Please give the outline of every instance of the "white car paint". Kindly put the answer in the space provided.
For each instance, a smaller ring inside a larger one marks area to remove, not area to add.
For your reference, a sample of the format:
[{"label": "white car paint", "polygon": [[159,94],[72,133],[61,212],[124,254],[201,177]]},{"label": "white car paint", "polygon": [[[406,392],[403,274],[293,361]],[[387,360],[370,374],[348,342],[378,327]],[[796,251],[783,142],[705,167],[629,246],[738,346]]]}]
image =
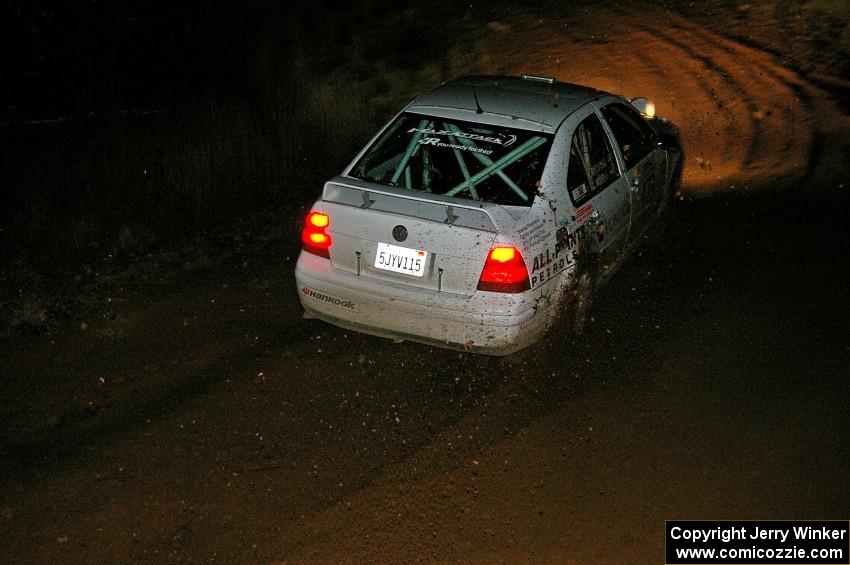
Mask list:
[{"label": "white car paint", "polygon": [[[633,147],[621,148],[612,128],[624,122],[607,122],[604,115],[624,114],[628,100],[586,87],[507,77],[476,77],[451,81],[421,96],[390,121],[340,175],[328,181],[311,210],[330,217],[327,235],[333,240],[326,258],[303,250],[294,270],[305,315],[364,333],[498,355],[510,354],[536,341],[566,307],[577,283],[594,282],[617,267],[633,239],[649,224],[669,197],[680,155],[679,149],[641,141],[646,154],[632,160]],[[528,289],[521,292],[495,292],[478,288],[484,265],[492,247],[513,247],[522,255],[528,275]],[[466,197],[430,192],[430,171],[444,172],[448,154],[431,151],[453,152],[458,160],[481,169],[482,181],[464,169]],[[424,272],[414,275],[374,267],[379,242],[424,252]],[[548,146],[548,156],[531,195],[514,180],[527,172],[505,152],[514,150],[530,163]],[[517,199],[520,205],[483,201],[475,190],[504,186],[505,198]],[[408,149],[365,171],[368,158],[397,142]],[[568,192],[568,172],[571,165],[575,187]],[[512,164],[497,168],[502,161],[485,156],[487,152]],[[440,169],[429,158],[445,159]],[[575,136],[574,159],[569,158]],[[361,178],[380,174],[381,179]],[[417,169],[412,159],[422,161]]]}]

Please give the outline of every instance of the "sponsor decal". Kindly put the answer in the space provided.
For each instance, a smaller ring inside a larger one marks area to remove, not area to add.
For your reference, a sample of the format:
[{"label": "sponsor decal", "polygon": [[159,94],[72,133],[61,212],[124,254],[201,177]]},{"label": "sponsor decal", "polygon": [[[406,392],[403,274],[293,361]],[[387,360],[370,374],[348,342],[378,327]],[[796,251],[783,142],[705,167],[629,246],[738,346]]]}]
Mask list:
[{"label": "sponsor decal", "polygon": [[446,136],[456,138],[489,143],[500,145],[504,147],[508,147],[515,143],[517,139],[517,135],[506,135],[500,134],[496,137],[485,136],[477,134],[460,131],[437,130],[432,128],[417,128],[415,127],[408,130],[408,133],[418,133],[426,135]]},{"label": "sponsor decal", "polygon": [[465,151],[487,155],[492,155],[493,150],[464,145],[446,143],[435,137],[429,137],[421,139],[418,143],[421,145],[428,145],[436,147],[449,148],[457,150]]},{"label": "sponsor decal", "polygon": [[546,263],[542,264],[538,263],[538,258],[535,258],[535,265],[537,269],[531,277],[531,286],[534,288],[544,283],[563,271],[573,263],[568,262],[567,257],[555,258],[550,258],[547,250],[546,255]]},{"label": "sponsor decal", "polygon": [[577,209],[576,214],[576,221],[579,225],[584,221],[593,213],[594,209],[592,204],[586,204]]},{"label": "sponsor decal", "polygon": [[551,231],[544,220],[537,218],[524,226],[520,227],[517,232],[526,247],[533,247],[549,238]]},{"label": "sponsor decal", "polygon": [[578,245],[577,234],[569,231],[565,226],[556,231],[557,240],[554,253],[548,248],[533,257],[530,283],[533,288],[543,284],[562,272],[576,264],[576,254]]},{"label": "sponsor decal", "polygon": [[586,183],[583,183],[578,186],[572,189],[572,197],[574,201],[578,201],[582,199],[588,192]]},{"label": "sponsor decal", "polygon": [[547,307],[553,304],[553,294],[551,290],[547,292],[543,292],[538,296],[533,298],[535,302],[533,308],[536,315],[542,308]]},{"label": "sponsor decal", "polygon": [[556,233],[557,241],[555,251],[555,255],[559,255],[562,250],[574,250],[577,246],[578,241],[576,232],[571,232],[565,227],[560,227]]},{"label": "sponsor decal", "polygon": [[343,299],[317,291],[305,285],[301,290],[303,294],[313,299],[345,309],[352,311],[357,311],[357,305],[351,301]]}]

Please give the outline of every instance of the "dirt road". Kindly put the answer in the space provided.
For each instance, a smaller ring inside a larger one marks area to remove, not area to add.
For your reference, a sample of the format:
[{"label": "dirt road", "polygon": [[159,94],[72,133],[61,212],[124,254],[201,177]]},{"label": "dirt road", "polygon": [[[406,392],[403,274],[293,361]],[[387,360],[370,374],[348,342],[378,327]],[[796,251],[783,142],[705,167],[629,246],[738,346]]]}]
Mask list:
[{"label": "dirt road", "polygon": [[589,12],[568,20],[544,22],[522,15],[493,26],[495,71],[531,71],[654,99],[659,112],[682,126],[688,160],[685,194],[661,235],[645,244],[596,299],[586,333],[579,337],[560,327],[546,341],[518,357],[495,359],[367,337],[301,318],[292,273],[297,242],[285,238],[264,254],[170,288],[108,296],[112,315],[59,335],[11,340],[2,349],[0,561],[21,563],[171,561],[271,562],[432,561],[662,564],[664,519],[846,518],[850,509],[850,326],[848,198],[841,182],[849,121],[824,91],[768,54],[717,35],[695,22],[664,12],[613,20],[610,12]]}]

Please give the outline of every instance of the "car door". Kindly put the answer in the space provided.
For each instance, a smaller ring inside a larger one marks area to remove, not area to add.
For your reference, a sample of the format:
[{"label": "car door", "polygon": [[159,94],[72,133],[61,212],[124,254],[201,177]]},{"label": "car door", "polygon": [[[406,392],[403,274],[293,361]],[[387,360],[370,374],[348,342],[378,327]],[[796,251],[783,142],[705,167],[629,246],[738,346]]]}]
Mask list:
[{"label": "car door", "polygon": [[574,218],[582,245],[599,254],[603,267],[611,266],[620,256],[624,247],[630,220],[628,188],[607,132],[600,117],[589,107],[587,115],[582,117],[573,132],[570,144],[567,175],[567,189],[575,211]]},{"label": "car door", "polygon": [[618,101],[602,106],[600,111],[616,143],[618,155],[625,173],[626,181],[631,192],[632,208],[632,229],[643,227],[652,219],[662,203],[664,192],[666,163],[663,153],[658,147],[655,132],[637,110],[630,105]]}]

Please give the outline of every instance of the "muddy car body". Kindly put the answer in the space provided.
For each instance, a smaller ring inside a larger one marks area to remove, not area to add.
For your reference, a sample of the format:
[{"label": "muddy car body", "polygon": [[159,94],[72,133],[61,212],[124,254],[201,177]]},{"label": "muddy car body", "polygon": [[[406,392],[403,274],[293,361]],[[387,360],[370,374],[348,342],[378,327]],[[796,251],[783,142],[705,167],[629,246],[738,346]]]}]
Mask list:
[{"label": "muddy car body", "polygon": [[469,77],[448,82],[424,94],[393,118],[340,175],[328,181],[306,218],[295,275],[305,315],[365,333],[499,355],[512,353],[538,340],[563,310],[579,314],[590,290],[601,278],[614,270],[643,229],[663,210],[675,183],[681,162],[677,139],[663,121],[642,114],[625,98],[590,88],[533,77]]}]

